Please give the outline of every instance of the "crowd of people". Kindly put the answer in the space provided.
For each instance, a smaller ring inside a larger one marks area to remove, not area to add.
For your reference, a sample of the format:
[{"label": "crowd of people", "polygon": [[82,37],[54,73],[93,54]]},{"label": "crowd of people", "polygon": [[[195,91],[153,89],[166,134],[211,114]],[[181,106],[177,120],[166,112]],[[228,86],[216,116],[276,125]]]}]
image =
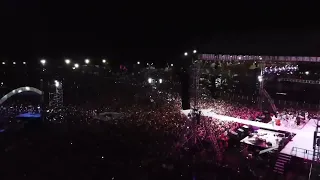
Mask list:
[{"label": "crowd of people", "polygon": [[[90,179],[161,179],[165,178],[186,179],[236,179],[240,178],[253,179],[260,179],[249,166],[247,161],[232,166],[227,160],[226,154],[228,150],[228,132],[241,126],[241,124],[223,121],[202,116],[199,124],[181,113],[181,100],[178,92],[163,89],[176,89],[164,84],[155,86],[143,83],[128,83],[127,79],[120,82],[114,83],[106,89],[104,95],[100,92],[95,96],[90,96],[91,100],[83,100],[84,104],[78,105],[68,104],[63,107],[52,109],[46,106],[45,117],[42,128],[32,129],[24,129],[18,132],[7,131],[1,134],[2,139],[0,158],[4,166],[0,170],[4,178],[29,179],[85,178]],[[245,119],[251,119],[261,114],[256,108],[219,100],[206,100],[202,99],[199,103],[199,108],[212,109],[215,113]],[[1,114],[5,114],[9,117],[14,117],[21,112],[38,112],[38,105],[17,105],[9,100],[2,106]],[[118,112],[124,114],[121,118],[103,121],[92,118],[103,112]]]},{"label": "crowd of people", "polygon": [[[32,129],[24,129],[14,132],[9,129],[1,134],[2,143],[0,156],[4,165],[1,169],[5,178],[36,179],[50,176],[52,178],[97,178],[122,179],[129,177],[133,179],[157,179],[170,178],[183,179],[213,177],[223,179],[227,176],[234,177],[239,176],[239,172],[230,167],[226,168],[224,163],[218,164],[215,160],[215,153],[213,146],[208,146],[205,151],[198,148],[194,149],[193,144],[185,143],[184,136],[189,137],[191,128],[189,119],[181,113],[181,101],[177,92],[164,92],[160,87],[156,88],[147,85],[141,88],[141,84],[136,85],[121,83],[109,90],[103,97],[109,101],[102,101],[102,96],[96,101],[89,101],[81,105],[66,105],[60,108],[46,109],[45,113],[46,119],[43,123],[42,128]],[[30,112],[36,112],[38,105],[25,105],[15,106],[16,102],[8,100],[2,107],[2,113],[12,118],[21,113]],[[98,114],[105,111],[110,112],[122,112],[124,117],[108,121],[100,121],[92,118]],[[227,172],[222,176],[217,170]],[[131,88],[131,93],[126,92],[127,88]],[[223,125],[213,121],[218,127]],[[182,148],[177,147],[178,143],[182,144]],[[202,127],[198,126],[200,133]]]}]

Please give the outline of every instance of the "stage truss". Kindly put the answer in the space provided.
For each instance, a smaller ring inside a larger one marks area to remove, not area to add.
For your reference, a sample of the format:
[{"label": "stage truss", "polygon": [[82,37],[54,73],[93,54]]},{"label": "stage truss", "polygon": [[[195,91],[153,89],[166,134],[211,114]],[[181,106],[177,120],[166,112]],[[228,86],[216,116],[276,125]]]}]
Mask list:
[{"label": "stage truss", "polygon": [[320,83],[320,81],[316,80],[305,80],[301,79],[287,78],[279,78],[278,81],[282,81],[291,82],[298,83],[311,84],[315,84],[319,85]]},{"label": "stage truss", "polygon": [[[238,55],[216,54],[198,54],[196,58],[194,58],[198,60],[193,60],[193,81],[194,107],[197,108],[199,99],[200,89],[199,85],[200,71],[201,66],[199,61],[212,61],[216,62],[245,61],[254,61],[259,64],[259,66],[261,69],[261,75],[263,78],[265,63],[268,62],[309,62],[320,63],[320,57],[293,56],[269,56],[247,55]],[[264,97],[267,99],[273,111],[276,112],[277,110],[273,100],[268,93],[264,88],[264,84],[263,80],[260,82],[259,91],[260,96],[259,101],[259,109],[263,110],[262,109],[262,105]],[[320,84],[320,81],[304,80],[300,80],[287,78],[285,79],[283,78],[279,81],[287,81],[300,83],[315,84]]]},{"label": "stage truss", "polygon": [[61,82],[60,81],[58,86],[55,86],[55,89],[53,93],[49,93],[49,107],[52,109],[60,108],[63,107],[63,86]]},{"label": "stage truss", "polygon": [[[320,63],[320,57],[315,57],[293,56],[268,56],[246,55],[234,55],[212,54],[199,54],[197,58],[198,60],[211,61],[224,62],[224,61],[228,62],[237,61],[254,61],[260,64],[261,71],[261,75],[263,78],[263,73],[264,67],[266,62],[307,62]],[[198,107],[199,90],[200,66],[198,61],[194,61],[193,67],[194,75],[193,79],[194,85],[194,92],[195,98],[194,107]],[[317,127],[314,134],[313,157],[313,162],[320,162],[320,147],[316,143],[318,138],[320,138],[320,123],[318,119],[317,123]],[[264,88],[264,84],[263,79],[260,83],[259,90],[260,95],[259,102],[259,108],[262,109],[263,96],[267,98],[274,112],[277,110],[274,104],[273,100]],[[299,83],[314,84],[320,84],[320,81],[306,80],[294,79],[286,78],[282,78],[278,81],[286,81]],[[316,173],[311,173],[320,170],[311,165],[309,179],[311,179],[311,175]],[[317,163],[318,167],[320,165]]]},{"label": "stage truss", "polygon": [[199,54],[198,57],[198,59],[202,60],[217,61],[258,61],[263,62],[267,61],[276,62],[316,62],[320,63],[320,57],[315,57],[295,56],[267,56],[247,55],[233,55],[213,54]]}]

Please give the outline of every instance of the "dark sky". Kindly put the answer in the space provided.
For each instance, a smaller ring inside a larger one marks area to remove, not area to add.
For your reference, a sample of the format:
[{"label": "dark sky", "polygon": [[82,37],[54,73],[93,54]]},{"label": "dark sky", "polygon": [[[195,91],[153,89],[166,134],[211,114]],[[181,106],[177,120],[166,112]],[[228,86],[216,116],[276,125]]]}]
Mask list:
[{"label": "dark sky", "polygon": [[318,24],[318,11],[309,4],[282,4],[270,1],[244,1],[236,3],[232,1],[223,1],[224,3],[212,3],[208,4],[184,1],[178,2],[158,3],[154,1],[135,2],[120,1],[97,3],[93,1],[67,1],[61,2],[55,1],[51,2],[15,0],[5,0],[0,3],[1,24],[0,29],[1,45],[0,58],[13,59],[22,59],[34,60],[38,58],[45,57],[56,59],[67,57],[78,59],[88,57],[94,59],[106,57],[113,61],[150,61],[161,62],[174,60],[186,50],[196,48],[203,52],[222,53],[239,53],[297,55],[320,55],[320,34]]}]

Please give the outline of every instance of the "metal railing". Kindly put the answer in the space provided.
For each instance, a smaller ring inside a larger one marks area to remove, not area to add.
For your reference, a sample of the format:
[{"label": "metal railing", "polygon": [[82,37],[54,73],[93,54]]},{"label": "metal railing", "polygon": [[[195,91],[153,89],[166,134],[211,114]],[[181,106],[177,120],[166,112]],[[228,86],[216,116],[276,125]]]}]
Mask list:
[{"label": "metal railing", "polygon": [[[313,160],[314,152],[313,150],[309,150],[297,147],[293,147],[291,153],[292,156],[294,156],[310,160]],[[301,157],[301,155],[302,153],[303,154],[302,156],[304,157]]]}]

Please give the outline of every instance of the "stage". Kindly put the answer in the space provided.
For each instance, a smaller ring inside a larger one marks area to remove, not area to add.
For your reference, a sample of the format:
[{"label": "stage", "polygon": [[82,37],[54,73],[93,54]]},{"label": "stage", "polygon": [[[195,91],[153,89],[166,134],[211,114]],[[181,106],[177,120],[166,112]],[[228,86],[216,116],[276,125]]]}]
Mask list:
[{"label": "stage", "polygon": [[[282,138],[277,135],[281,134],[283,138],[285,136],[284,133],[279,133],[272,131],[262,129],[258,129],[256,134],[258,134],[251,137],[247,136],[239,142],[242,142],[251,145],[258,146],[262,148],[270,148],[274,147],[277,148],[279,147],[279,143]],[[266,141],[261,143],[257,143],[256,138],[260,138],[261,137],[265,139],[265,140]],[[271,144],[270,145],[272,146],[268,146],[265,142],[266,142],[270,142]]]},{"label": "stage", "polygon": [[[212,109],[201,109],[202,115],[210,117],[217,119],[221,121],[230,121],[261,128],[263,129],[275,131],[283,131],[292,133],[296,134],[293,138],[285,147],[281,152],[282,153],[289,155],[295,156],[301,158],[312,160],[313,148],[313,140],[314,132],[316,128],[316,124],[314,119],[310,119],[309,122],[306,123],[302,129],[293,129],[288,127],[282,126],[278,126],[267,123],[258,122],[230,117],[229,116],[219,115],[213,112],[212,113]],[[182,110],[182,114],[188,115],[188,113],[192,110]]]},{"label": "stage", "polygon": [[41,114],[39,113],[22,113],[24,114],[19,114],[19,115],[15,117],[17,118],[29,118],[36,119],[41,117]]}]

